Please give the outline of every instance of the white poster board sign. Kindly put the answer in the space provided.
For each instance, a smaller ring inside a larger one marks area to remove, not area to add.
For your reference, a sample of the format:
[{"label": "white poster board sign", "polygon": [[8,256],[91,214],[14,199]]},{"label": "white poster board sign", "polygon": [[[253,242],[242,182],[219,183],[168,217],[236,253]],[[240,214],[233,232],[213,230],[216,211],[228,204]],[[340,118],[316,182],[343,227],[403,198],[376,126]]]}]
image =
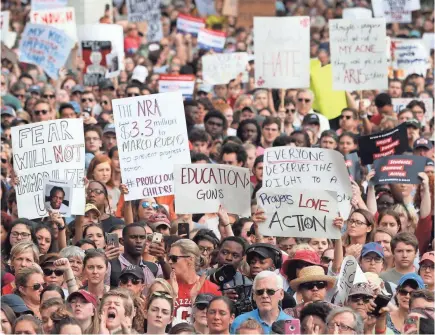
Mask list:
[{"label": "white poster board sign", "polygon": [[405,9],[404,2],[400,2],[388,0],[372,0],[372,4],[373,12],[375,17],[382,17],[386,19],[386,23],[412,23],[412,12]]},{"label": "white poster board sign", "polygon": [[368,19],[372,18],[372,12],[370,9],[366,8],[358,7],[354,7],[356,8],[345,8],[342,15],[343,19],[357,20],[362,19]]},{"label": "white poster board sign", "polygon": [[310,31],[310,21],[309,17],[302,16],[300,17],[254,17],[254,43],[255,65],[255,81],[257,87],[290,89],[288,88],[308,88],[310,85],[310,55],[309,51]]},{"label": "white poster board sign", "polygon": [[10,13],[9,11],[2,11],[0,14],[0,26],[1,36],[0,40],[3,41],[6,39],[9,31],[9,27]]},{"label": "white poster board sign", "polygon": [[249,169],[227,165],[217,164],[191,164],[189,165],[176,165],[174,169],[175,189],[175,207],[176,213],[184,214],[205,213],[217,213],[221,204],[228,213],[239,215],[243,217],[249,217],[251,213],[250,200],[250,173]]},{"label": "white poster board sign", "polygon": [[333,89],[351,91],[356,90],[387,89],[388,85],[388,67],[386,53],[386,27],[384,19],[375,19],[345,20],[329,20],[331,59],[333,75]]},{"label": "white poster board sign", "polygon": [[290,187],[320,190],[337,191],[337,196],[338,208],[341,215],[347,219],[350,212],[350,200],[352,195],[351,184],[343,155],[334,150],[315,148],[277,147],[266,149],[264,153],[263,187],[270,188]]},{"label": "white poster board sign", "polygon": [[336,239],[341,238],[341,233],[339,229],[333,226],[333,221],[337,214],[337,196],[336,192],[330,191],[316,191],[314,195],[312,190],[308,190],[297,188],[289,188],[261,188],[257,193],[257,203],[260,208],[264,209],[267,221],[259,226],[260,233],[269,236],[302,237],[308,238],[313,237]]},{"label": "white poster board sign", "polygon": [[392,65],[395,70],[402,70],[405,77],[409,75],[414,73],[419,74],[426,76],[428,68],[430,68],[429,53],[422,39],[397,39],[393,38],[391,41],[391,45],[393,56]]},{"label": "white poster board sign", "polygon": [[75,199],[72,198],[73,182],[70,180],[66,180],[44,179],[44,184],[43,188],[44,192],[45,207],[47,211],[51,212],[55,212],[59,213],[63,217],[71,217],[71,209],[72,203]]},{"label": "white poster board sign", "polygon": [[71,207],[71,213],[75,215],[84,215],[85,197],[83,179],[85,175],[85,150],[83,124],[83,119],[62,119],[60,120],[48,121],[13,127],[11,130],[14,166],[15,173],[19,179],[19,183],[15,188],[17,196],[18,212],[19,217],[34,219],[48,216],[45,206],[43,183],[44,179],[69,180],[73,182],[72,197],[74,201]]},{"label": "white poster board sign", "polygon": [[432,118],[434,110],[433,101],[433,99],[429,98],[393,98],[392,100],[393,108],[396,113],[400,112],[403,109],[412,101],[414,100],[421,101],[424,103],[426,111],[425,116],[425,120],[429,120]]},{"label": "white poster board sign", "polygon": [[247,74],[246,68],[248,64],[248,54],[245,52],[239,52],[237,53],[229,53],[206,55],[202,57],[202,72],[204,81],[211,85],[224,85],[228,84],[230,80],[235,79],[240,73],[244,73],[246,80]]},{"label": "white poster board sign", "polygon": [[124,197],[127,201],[157,196],[170,195],[174,194],[174,178],[173,173],[175,164],[191,164],[187,132],[182,96],[180,92],[165,93],[119,99],[112,100],[113,109],[119,153],[122,179],[124,184],[129,188],[129,193]]},{"label": "white poster board sign", "polygon": [[433,48],[434,50],[435,38],[435,34],[433,33],[427,33],[427,32],[422,35],[422,39],[425,46],[429,53],[430,53]]},{"label": "white poster board sign", "polygon": [[73,7],[67,7],[63,8],[50,9],[31,11],[30,14],[30,22],[35,23],[49,25],[64,31],[75,42],[77,42],[77,30],[75,16],[75,11]]},{"label": "white poster board sign", "polygon": [[68,6],[74,7],[76,16],[76,22],[77,26],[84,25],[99,24],[101,19],[104,18],[109,20],[109,22],[113,22],[112,11],[112,1],[104,0],[68,0]]},{"label": "white poster board sign", "polygon": [[329,291],[327,296],[327,300],[338,306],[343,306],[353,285],[360,283],[368,283],[368,281],[358,264],[358,261],[352,256],[346,256],[343,261],[341,267],[336,286],[335,285],[334,290]]}]

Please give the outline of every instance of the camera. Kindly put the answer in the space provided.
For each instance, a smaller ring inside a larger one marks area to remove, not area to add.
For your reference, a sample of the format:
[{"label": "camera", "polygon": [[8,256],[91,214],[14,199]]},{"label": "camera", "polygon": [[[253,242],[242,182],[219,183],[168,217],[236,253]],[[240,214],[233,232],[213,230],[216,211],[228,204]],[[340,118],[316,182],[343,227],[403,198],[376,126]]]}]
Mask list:
[{"label": "camera", "polygon": [[236,269],[230,264],[225,264],[227,265],[224,265],[220,268],[216,270],[212,275],[211,273],[209,280],[213,283],[219,286],[223,286],[223,284],[229,281],[234,277],[236,273]]}]

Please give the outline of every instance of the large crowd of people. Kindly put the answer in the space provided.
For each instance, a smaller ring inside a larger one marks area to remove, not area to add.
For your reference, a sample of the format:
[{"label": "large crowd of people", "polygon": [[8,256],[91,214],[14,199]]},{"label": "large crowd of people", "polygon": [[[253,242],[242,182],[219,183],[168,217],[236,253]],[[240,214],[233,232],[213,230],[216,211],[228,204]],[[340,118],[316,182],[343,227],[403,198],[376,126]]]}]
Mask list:
[{"label": "large crowd of people", "polygon": [[[254,56],[247,65],[249,79],[244,83],[240,74],[225,85],[210,85],[202,79],[202,57],[211,52],[199,48],[196,37],[176,31],[177,14],[201,15],[193,0],[162,0],[160,5],[163,37],[160,41],[148,41],[141,25],[127,21],[127,0],[113,0],[113,11],[100,19],[101,24],[112,23],[123,26],[125,58],[119,77],[101,80],[97,86],[84,86],[83,59],[74,53],[73,69],[61,69],[57,80],[48,77],[40,67],[2,57],[1,80],[1,333],[6,334],[340,334],[434,334],[434,285],[434,117],[420,98],[433,99],[434,51],[430,50],[430,68],[425,75],[412,73],[404,77],[391,70],[388,89],[346,93],[348,107],[324,115],[313,107],[317,96],[308,88],[279,90],[256,87]],[[158,93],[160,74],[190,74],[196,77],[193,98],[183,100],[192,163],[223,164],[248,168],[251,174],[251,217],[242,217],[229,213],[222,207],[215,213],[180,214],[175,212],[174,195],[125,200],[130,189],[123,183],[112,106],[112,99],[142,96]],[[263,180],[263,152],[271,147],[288,146],[334,150],[344,155],[359,154],[358,138],[397,127],[406,124],[408,147],[404,154],[426,158],[425,171],[418,174],[419,184],[374,184],[375,171],[371,165],[363,165],[352,181],[351,209],[348,217],[337,216],[332,223],[342,233],[341,239],[264,236],[259,231],[268,218],[255,199]],[[64,189],[54,188],[47,199],[48,217],[30,220],[19,216],[16,190],[21,178],[14,168],[11,129],[18,126],[58,119],[83,118],[86,158],[84,178],[86,205],[83,215],[63,216],[66,206]],[[328,19],[341,18],[345,7],[371,7],[368,1],[342,1],[276,0],[276,16],[311,16],[310,55],[326,66],[330,61]],[[215,13],[204,18],[208,28],[226,32],[225,52],[253,52],[253,26],[238,26],[238,17],[222,15],[223,0],[213,0]],[[412,12],[412,24],[387,23],[388,37],[417,38],[434,31],[433,4],[422,1],[420,10]],[[9,30],[17,33],[17,40],[10,51],[19,55],[19,41],[29,17],[30,1],[1,1],[2,10],[10,13]],[[350,284],[343,299],[338,299],[344,288],[339,285],[343,259],[353,255],[364,279]],[[416,98],[397,113],[393,107],[393,99]]]}]

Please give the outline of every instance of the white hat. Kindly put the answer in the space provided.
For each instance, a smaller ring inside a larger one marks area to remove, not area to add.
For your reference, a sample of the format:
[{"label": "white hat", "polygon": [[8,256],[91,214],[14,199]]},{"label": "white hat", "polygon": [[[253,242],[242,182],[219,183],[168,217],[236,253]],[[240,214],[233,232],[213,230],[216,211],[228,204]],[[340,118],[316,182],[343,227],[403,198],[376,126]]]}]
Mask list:
[{"label": "white hat", "polygon": [[146,67],[141,65],[138,65],[134,68],[133,73],[133,74],[131,78],[132,80],[136,80],[142,83],[144,83],[149,73],[147,68]]}]

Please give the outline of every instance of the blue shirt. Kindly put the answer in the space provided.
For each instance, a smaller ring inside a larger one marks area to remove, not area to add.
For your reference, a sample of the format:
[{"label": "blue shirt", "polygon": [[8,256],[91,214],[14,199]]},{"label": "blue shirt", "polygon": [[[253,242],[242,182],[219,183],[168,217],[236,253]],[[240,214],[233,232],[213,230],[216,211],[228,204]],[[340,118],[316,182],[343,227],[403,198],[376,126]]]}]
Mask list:
[{"label": "blue shirt", "polygon": [[[232,334],[236,334],[236,331],[243,322],[249,319],[253,319],[259,323],[262,327],[264,332],[264,334],[270,334],[271,330],[272,327],[262,320],[259,314],[259,309],[252,310],[253,311],[239,315],[234,321],[231,326],[230,333]],[[280,312],[278,318],[274,321],[285,320],[289,320],[293,319],[292,317],[282,311],[280,307]]]}]

